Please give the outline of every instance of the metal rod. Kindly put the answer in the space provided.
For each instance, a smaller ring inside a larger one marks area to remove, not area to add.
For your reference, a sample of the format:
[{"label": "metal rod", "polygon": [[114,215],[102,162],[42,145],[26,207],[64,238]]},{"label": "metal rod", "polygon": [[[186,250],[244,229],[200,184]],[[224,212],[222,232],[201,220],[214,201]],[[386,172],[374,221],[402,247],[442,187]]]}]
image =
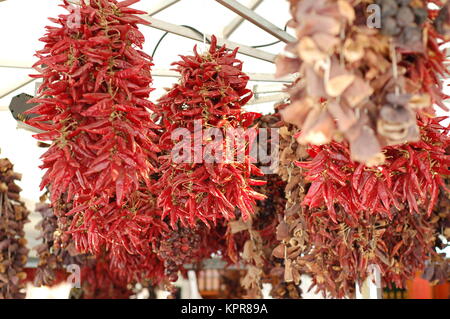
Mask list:
[{"label": "metal rod", "polygon": [[276,94],[260,97],[254,98],[249,101],[246,105],[252,105],[266,103],[275,102],[279,102],[289,97],[289,95],[285,93],[278,93],[280,94]]},{"label": "metal rod", "polygon": [[163,0],[153,6],[153,8],[148,11],[148,14],[151,16],[155,15],[160,12],[166,9],[171,6],[180,1],[181,0]]},{"label": "metal rod", "polygon": [[[165,31],[198,41],[203,42],[203,36],[188,28],[181,26],[173,24],[144,15],[140,15],[140,17],[151,23],[150,27]],[[244,45],[237,43],[224,39],[218,37],[217,39],[219,47],[225,45],[230,49],[234,49],[238,47],[240,53],[249,56],[269,62],[274,63],[276,56],[270,53]],[[212,37],[206,33],[206,38],[210,39]]]},{"label": "metal rod", "polygon": [[7,68],[22,69],[31,69],[31,67],[26,66],[10,65],[0,65],[0,68]]},{"label": "metal rod", "polygon": [[5,92],[0,93],[0,99],[3,98],[8,95],[23,87],[36,80],[37,79],[32,78],[30,79],[28,79],[20,84],[21,85],[17,86],[12,89],[8,90]]},{"label": "metal rod", "polygon": [[[244,19],[242,16],[237,16],[226,26],[224,27],[223,32],[223,37],[225,38],[229,38],[233,32],[237,30],[242,23],[243,23]],[[247,7],[252,10],[254,10],[264,1],[262,0],[251,0],[251,1]]]},{"label": "metal rod", "polygon": [[[250,81],[263,82],[273,82],[290,83],[296,80],[296,76],[290,75],[284,77],[278,78],[275,77],[274,74],[266,73],[246,73],[250,77]],[[153,69],[152,72],[152,76],[157,77],[180,77],[178,72],[166,69]],[[31,67],[19,66],[7,66],[11,68],[31,69]]]},{"label": "metal rod", "polygon": [[[250,77],[250,81],[261,82],[271,82],[290,83],[294,81],[296,77],[292,76],[290,76],[279,78],[275,78],[274,74],[264,73],[248,73],[246,74]],[[179,73],[175,71],[162,69],[156,69],[152,71],[152,76],[157,77],[179,77]]]},{"label": "metal rod", "polygon": [[234,0],[214,0],[216,1],[239,15],[275,37],[280,40],[287,43],[297,41],[294,37],[289,34],[276,26],[253,11],[238,2]]}]

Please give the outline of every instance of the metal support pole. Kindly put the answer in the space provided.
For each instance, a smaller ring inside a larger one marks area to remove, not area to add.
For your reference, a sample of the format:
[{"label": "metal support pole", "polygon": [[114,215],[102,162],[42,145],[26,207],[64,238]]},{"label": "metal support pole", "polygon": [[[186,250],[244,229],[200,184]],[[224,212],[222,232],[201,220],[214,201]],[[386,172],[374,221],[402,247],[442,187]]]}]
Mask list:
[{"label": "metal support pole", "polygon": [[[270,82],[289,83],[293,82],[296,78],[293,76],[288,76],[280,78],[276,78],[273,74],[265,73],[248,73],[246,74],[250,77],[250,81],[261,82]],[[175,71],[162,69],[154,69],[156,70],[152,70],[152,76],[157,77],[179,77],[179,73]]]},{"label": "metal support pole", "polygon": [[24,81],[20,84],[12,89],[9,89],[3,92],[0,92],[0,99],[5,97],[6,96],[10,94],[36,80],[33,78],[28,78],[28,79]]},{"label": "metal support pole", "polygon": [[294,37],[289,34],[276,26],[253,11],[238,2],[234,0],[216,0],[216,1],[234,12],[250,22],[251,22],[263,30],[267,32],[275,37],[280,40],[287,43],[297,41]]},{"label": "metal support pole", "polygon": [[[242,24],[245,19],[241,16],[237,16],[226,26],[224,27],[223,32],[223,37],[225,38],[229,38],[234,31]],[[251,1],[247,7],[252,10],[254,10],[264,1],[262,0],[251,0]]]},{"label": "metal support pole", "polygon": [[[250,77],[250,81],[265,82],[271,82],[290,83],[295,81],[296,77],[292,75],[284,76],[286,77],[276,78],[274,74],[268,73],[250,73],[252,72],[246,74]],[[153,69],[152,72],[152,76],[157,77],[179,77],[179,73],[175,71],[166,69]],[[13,66],[9,66],[7,67],[14,68],[27,69],[31,69],[31,67]]]},{"label": "metal support pole", "polygon": [[275,94],[259,97],[254,98],[249,101],[246,105],[252,105],[266,103],[273,103],[280,102],[289,97],[289,95],[285,93],[278,93],[280,94]]},{"label": "metal support pole", "polygon": [[[181,26],[173,24],[144,15],[140,15],[140,17],[147,21],[151,23],[150,27],[165,31],[198,41],[203,42],[203,36],[192,30],[188,28]],[[244,45],[220,38],[218,37],[217,39],[219,47],[225,45],[230,49],[239,48],[239,53],[269,62],[274,63],[276,56],[270,53]],[[206,34],[206,38],[210,39],[211,35]]]}]

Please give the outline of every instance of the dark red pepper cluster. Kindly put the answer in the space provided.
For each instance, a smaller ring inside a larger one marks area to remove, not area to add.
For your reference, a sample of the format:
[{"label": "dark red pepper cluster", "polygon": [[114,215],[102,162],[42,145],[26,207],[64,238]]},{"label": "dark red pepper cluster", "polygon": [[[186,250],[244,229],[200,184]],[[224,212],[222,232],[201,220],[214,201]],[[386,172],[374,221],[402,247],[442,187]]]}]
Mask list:
[{"label": "dark red pepper cluster", "polygon": [[406,207],[410,213],[420,213],[424,208],[430,215],[437,200],[440,186],[445,186],[441,176],[449,174],[450,155],[446,154],[446,149],[450,144],[449,129],[438,124],[445,118],[431,118],[424,116],[419,116],[418,121],[422,137],[419,142],[387,147],[383,150],[386,157],[386,164],[368,169],[364,164],[359,164],[350,160],[347,144],[334,142],[324,146],[312,146],[308,151],[312,161],[295,163],[300,167],[306,169],[305,173],[306,179],[312,183],[302,204],[311,208],[318,208],[326,205],[328,214],[333,221],[337,223],[337,215],[335,211],[335,204],[339,203],[346,213],[345,222],[354,226],[360,217],[376,214],[392,219],[393,209],[402,210]]},{"label": "dark red pepper cluster", "polygon": [[[217,39],[213,37],[209,51],[200,55],[194,47],[194,56],[182,56],[182,61],[174,63],[182,79],[159,100],[158,113],[164,129],[159,146],[165,152],[161,159],[161,177],[158,182],[159,195],[157,204],[163,209],[163,216],[170,216],[170,225],[176,229],[178,221],[184,226],[195,226],[199,220],[208,225],[222,219],[230,220],[241,214],[246,220],[252,213],[256,198],[260,200],[265,198],[250,187],[262,183],[249,178],[252,174],[261,176],[262,172],[252,163],[245,142],[232,145],[226,137],[226,129],[244,129],[250,126],[257,114],[253,113],[244,113],[243,106],[252,96],[251,91],[246,88],[249,78],[242,70],[242,62],[236,59],[237,49],[230,53],[225,47],[217,48]],[[189,154],[182,154],[186,160],[175,161],[171,152],[178,143],[171,136],[179,129],[184,129],[190,134],[189,138],[180,142],[189,148]],[[209,128],[217,128],[222,135],[222,140],[201,133],[195,124],[199,122],[199,128],[205,132]],[[225,161],[226,148],[231,146],[233,160]],[[245,153],[244,161],[234,160],[236,155],[241,151]],[[237,131],[237,141],[243,141],[243,135]],[[214,149],[219,151],[208,153],[211,158],[206,155],[208,149]]]},{"label": "dark red pepper cluster", "polygon": [[285,225],[280,225],[278,231],[279,239],[284,241],[273,251],[277,258],[285,258],[286,278],[297,278],[299,273],[310,273],[317,290],[339,298],[354,295],[355,282],[361,283],[367,276],[371,265],[380,268],[384,286],[404,287],[406,280],[415,276],[416,272],[424,269],[426,261],[436,255],[435,248],[436,227],[439,219],[431,215],[439,193],[447,191],[442,176],[449,176],[450,155],[446,152],[450,141],[448,127],[444,127],[439,123],[445,118],[431,118],[419,115],[417,123],[422,135],[419,142],[388,147],[384,149],[386,164],[370,168],[350,160],[350,152],[347,144],[334,142],[324,146],[311,146],[308,150],[311,160],[295,163],[304,170],[306,195],[301,207],[297,207],[296,214],[290,215]]},{"label": "dark red pepper cluster", "polygon": [[[64,192],[68,192],[64,202],[71,203],[73,207],[66,215],[72,216],[68,229],[79,251],[97,254],[105,248],[112,253],[113,264],[118,264],[125,253],[135,255],[146,255],[150,249],[148,242],[157,231],[153,215],[158,213],[148,209],[148,190],[152,184],[150,178],[158,152],[156,129],[148,111],[154,105],[146,100],[152,90],[151,57],[141,51],[144,38],[137,28],[137,24],[148,24],[136,15],[145,13],[128,7],[138,1],[97,0],[88,2],[82,1],[75,9],[68,0],[62,5],[70,13],[50,20],[61,26],[47,28],[47,35],[40,40],[46,43],[45,48],[37,53],[39,60],[34,66],[42,73],[36,77],[43,78],[39,96],[32,101],[39,104],[29,112],[41,115],[29,121],[30,124],[47,132],[35,136],[39,139],[52,141],[52,145],[44,155],[42,168],[47,170],[41,185],[51,187],[51,202],[56,204]],[[55,205],[55,215],[64,217]]]},{"label": "dark red pepper cluster", "polygon": [[86,266],[81,269],[81,288],[79,289],[74,288],[71,292],[71,299],[128,299],[133,293],[131,286],[128,286],[127,282],[122,281],[111,275],[109,271],[110,266],[108,264],[105,260],[96,260],[92,266]]},{"label": "dark red pepper cluster", "polygon": [[[35,249],[39,259],[38,265],[33,277],[33,285],[40,286],[44,285],[49,286],[57,284],[62,281],[60,274],[66,265],[75,264],[81,265],[87,262],[88,255],[79,255],[76,251],[72,241],[69,239],[62,244],[61,239],[62,232],[58,227],[58,220],[49,204],[45,203],[40,203],[36,205],[36,212],[39,212],[42,217],[41,221],[36,225],[36,229],[40,231],[40,236],[36,239],[42,239],[42,243],[33,249]],[[59,241],[59,245],[55,245],[55,239]]]}]

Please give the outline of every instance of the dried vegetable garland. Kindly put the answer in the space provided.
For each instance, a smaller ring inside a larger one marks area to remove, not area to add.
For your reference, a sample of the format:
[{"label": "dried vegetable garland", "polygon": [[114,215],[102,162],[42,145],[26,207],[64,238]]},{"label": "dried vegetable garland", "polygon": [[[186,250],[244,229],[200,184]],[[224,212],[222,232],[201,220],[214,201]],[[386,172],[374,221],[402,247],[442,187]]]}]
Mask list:
[{"label": "dried vegetable garland", "polygon": [[[450,196],[449,192],[442,189],[439,195],[438,202],[433,213],[432,219],[434,223],[436,236],[435,241],[435,246],[437,249],[444,250],[450,246],[450,215],[449,211],[450,207]],[[428,263],[423,273],[422,277],[433,284],[444,284],[450,279],[450,264],[445,252],[438,254],[434,255]],[[448,190],[450,185],[448,177],[445,181]]]},{"label": "dried vegetable garland", "polygon": [[336,297],[352,296],[354,292],[355,282],[362,282],[368,275],[369,265],[377,265],[381,271],[384,285],[394,284],[398,287],[403,287],[406,279],[412,278],[417,271],[424,269],[426,260],[435,256],[436,220],[430,216],[441,187],[445,185],[440,175],[447,175],[450,157],[446,152],[449,142],[448,129],[439,125],[442,118],[430,118],[422,117],[417,121],[421,131],[421,141],[413,143],[385,148],[387,163],[374,169],[352,161],[348,146],[334,142],[324,146],[313,146],[308,149],[311,160],[304,162],[292,161],[300,168],[306,168],[305,172],[299,172],[300,176],[305,175],[306,192],[291,215],[287,209],[287,223],[279,225],[278,238],[284,242],[273,251],[278,258],[285,258],[286,281],[295,281],[303,271],[312,275],[318,290]]},{"label": "dried vegetable garland", "polygon": [[21,179],[21,175],[14,172],[12,163],[7,159],[0,159],[0,299],[22,299],[26,297],[23,291],[26,275],[24,268],[28,258],[28,253],[27,242],[25,238],[24,225],[29,221],[28,218],[29,213],[26,208],[24,203],[20,199],[21,188],[15,182]]},{"label": "dried vegetable garland", "polygon": [[[151,58],[141,51],[144,39],[136,24],[147,23],[135,15],[144,13],[128,7],[138,1],[97,0],[80,3],[81,22],[77,27],[69,23],[70,14],[51,20],[62,27],[49,27],[36,65],[44,81],[31,113],[40,114],[28,123],[47,132],[35,136],[53,143],[44,155],[42,168],[47,170],[41,187],[50,187],[54,217],[48,207],[42,207],[44,244],[38,249],[42,259],[36,283],[52,282],[53,271],[82,252],[96,255],[95,263],[84,262],[82,298],[127,298],[132,294],[129,284],[148,280],[154,285],[162,284],[174,293],[173,283],[186,264],[198,264],[218,251],[228,263],[245,262],[249,269],[241,281],[249,297],[261,297],[261,282],[272,282],[272,296],[279,298],[300,298],[300,274],[310,274],[318,290],[336,297],[352,296],[356,282],[361,283],[367,276],[368,265],[376,265],[381,269],[384,284],[400,287],[430,260],[425,276],[435,281],[441,281],[449,267],[434,251],[439,230],[445,227],[448,214],[433,211],[436,202],[443,203],[446,195],[442,176],[449,176],[448,129],[439,125],[440,118],[430,118],[433,103],[445,108],[439,76],[447,75],[443,63],[445,57],[437,41],[448,38],[450,22],[448,4],[439,11],[426,9],[429,1],[375,1],[382,9],[382,29],[366,27],[366,5],[374,1],[341,0],[291,0],[292,26],[296,28],[299,41],[286,47],[291,57],[280,55],[277,62],[278,76],[300,71],[300,78],[289,89],[291,104],[280,108],[283,119],[290,124],[281,127],[281,167],[277,174],[258,181],[263,172],[251,162],[248,143],[232,145],[233,156],[243,151],[245,161],[217,161],[217,150],[228,150],[226,129],[247,129],[260,114],[244,112],[243,107],[252,96],[236,50],[230,52],[213,37],[209,51],[188,56],[175,63],[181,78],[155,106],[147,100],[151,90]],[[171,135],[182,128],[193,138],[182,143],[192,151],[187,162],[175,162],[171,152],[176,144]],[[263,127],[282,126],[278,114],[258,119]],[[198,132],[198,122],[202,131],[215,127],[226,139],[220,140]],[[245,139],[242,131],[236,136],[238,142]],[[72,11],[69,0],[62,6]],[[148,109],[155,111],[153,121]],[[214,150],[208,158],[205,150]]]},{"label": "dried vegetable garland", "polygon": [[[246,266],[246,273],[241,280],[241,283],[246,292],[243,296],[247,298],[262,298],[262,284],[266,282],[272,282],[276,280],[277,275],[271,274],[275,266],[272,256],[272,251],[277,243],[275,234],[279,219],[283,216],[286,203],[284,192],[285,183],[275,174],[264,175],[265,185],[257,186],[256,189],[259,193],[266,195],[266,199],[262,201],[258,201],[256,205],[256,214],[246,222],[243,221],[242,216],[239,220],[229,222],[230,233],[235,237],[239,236],[241,241],[244,241],[241,250],[240,258]],[[266,115],[259,118],[254,122],[255,126],[262,129],[267,129],[276,128],[281,123],[280,118],[278,115]],[[270,154],[271,158],[275,158],[279,154]],[[266,144],[271,144],[270,135]],[[277,284],[278,295],[282,294],[280,293]],[[257,162],[257,167],[261,164]]]},{"label": "dried vegetable garland", "polygon": [[[161,158],[161,177],[158,182],[159,193],[158,204],[164,211],[163,216],[169,216],[171,226],[176,228],[179,221],[183,226],[195,226],[199,220],[208,225],[222,219],[230,220],[236,217],[236,207],[245,220],[252,215],[254,201],[265,198],[250,187],[261,182],[250,179],[251,174],[262,175],[258,168],[250,163],[247,146],[243,143],[233,147],[232,151],[233,157],[241,151],[245,153],[244,161],[224,161],[227,144],[225,129],[248,128],[256,114],[244,112],[242,108],[252,96],[251,91],[246,88],[249,77],[242,72],[242,62],[236,59],[237,49],[230,53],[225,47],[217,48],[217,39],[213,36],[209,51],[202,54],[198,53],[194,47],[194,56],[182,56],[182,61],[174,63],[181,76],[180,83],[175,84],[158,102],[158,113],[164,129],[159,146],[166,153]],[[191,138],[180,142],[189,149],[188,154],[180,154],[180,161],[175,162],[170,153],[176,144],[172,139],[172,134],[178,129],[185,129],[191,134]],[[217,140],[195,131],[197,120],[202,131],[212,127],[220,131],[223,138]],[[207,149],[219,151],[207,154]],[[242,141],[243,137],[239,135],[237,141]],[[201,134],[198,138],[195,134]]]},{"label": "dried vegetable garland", "polygon": [[[284,217],[277,227],[276,234],[277,240],[284,242],[276,247],[272,253],[276,259],[284,260],[284,264],[281,268],[283,277],[285,282],[298,286],[300,283],[300,277],[303,270],[292,266],[293,260],[291,254],[307,247],[307,239],[301,228],[303,219],[301,215],[302,207],[302,202],[305,196],[305,188],[306,183],[301,168],[293,164],[297,161],[304,160],[308,157],[305,147],[298,143],[296,139],[297,129],[292,125],[287,124],[280,128],[280,166],[278,172],[282,180],[286,182],[286,186],[284,190],[287,202],[284,213]],[[286,243],[293,246],[288,248]],[[284,105],[278,107],[283,110]]]},{"label": "dried vegetable garland", "polygon": [[67,240],[65,245],[55,245],[55,238],[60,238],[61,231],[58,228],[58,223],[57,218],[54,214],[52,209],[49,204],[43,203],[36,204],[36,211],[40,213],[42,217],[41,221],[36,225],[36,229],[40,231],[40,235],[38,239],[42,239],[42,243],[33,249],[36,250],[39,260],[34,277],[33,282],[35,286],[39,286],[43,285],[50,286],[57,282],[59,272],[63,270],[65,266],[72,264],[82,265],[87,262],[87,256],[78,254],[72,241]]},{"label": "dried vegetable garland", "polygon": [[99,260],[97,259],[93,265],[84,266],[81,270],[81,289],[76,288],[72,289],[70,299],[129,299],[133,293],[132,288],[128,283],[118,279],[110,273],[109,265],[103,260]]},{"label": "dried vegetable garland", "polygon": [[303,129],[298,137],[299,143],[320,145],[344,138],[350,145],[351,159],[371,166],[382,164],[385,159],[382,147],[419,140],[419,132],[415,120],[415,112],[433,113],[432,107],[433,103],[447,110],[442,100],[447,97],[442,92],[440,77],[448,74],[444,66],[445,54],[438,44],[443,37],[432,26],[437,11],[427,10],[427,5],[436,1],[401,1],[381,0],[374,2],[381,7],[381,29],[368,26],[370,18],[366,7],[373,1],[345,0],[334,1],[326,0],[290,0],[292,19],[289,24],[296,30],[298,42],[290,44],[285,48],[288,53],[277,58],[277,75],[299,72],[301,80],[289,89],[291,104],[282,111],[283,119]]},{"label": "dried vegetable garland", "polygon": [[[152,225],[142,207],[136,207],[136,198],[141,196],[140,189],[144,183],[148,189],[151,185],[150,174],[155,170],[152,164],[159,149],[155,143],[157,138],[154,130],[158,128],[152,121],[148,109],[153,106],[146,99],[151,91],[151,58],[136,47],[142,48],[144,38],[137,28],[137,24],[148,24],[136,15],[144,13],[127,7],[138,0],[118,2],[114,0],[99,0],[89,2],[81,1],[78,7],[80,21],[78,25],[71,23],[71,15],[62,15],[57,19],[50,19],[61,27],[47,27],[47,35],[40,40],[46,43],[45,48],[37,53],[39,60],[35,65],[41,73],[38,77],[43,78],[40,95],[32,101],[39,104],[29,112],[41,115],[28,123],[48,132],[36,135],[38,139],[52,141],[52,145],[44,155],[42,168],[47,170],[41,185],[51,187],[51,202],[55,207],[55,214],[60,217],[56,204],[64,191],[68,193],[65,201],[74,204],[69,214],[73,217],[68,228],[79,251],[98,254],[105,245],[113,245],[131,254],[142,254],[146,244],[135,240],[136,233],[149,232]],[[71,12],[71,3],[63,0],[63,7]]]},{"label": "dried vegetable garland", "polygon": [[[111,263],[114,261],[108,253],[96,257],[83,254],[79,254],[75,248],[71,236],[58,228],[58,221],[51,207],[45,203],[41,203],[37,205],[36,210],[42,214],[42,221],[37,225],[37,229],[41,231],[41,236],[44,242],[36,247],[39,258],[39,263],[34,275],[34,284],[38,286],[44,285],[49,286],[55,285],[62,281],[67,280],[69,274],[64,270],[66,266],[73,265],[77,265],[81,267],[81,288],[72,288],[70,298],[81,299],[128,298],[132,292],[128,286],[137,282],[137,278],[141,278],[145,276],[151,277],[148,274],[144,259],[137,261],[144,263],[138,266],[132,263],[134,256],[129,255],[125,265],[120,266],[131,268],[124,273],[124,269],[119,269],[117,265]],[[67,212],[71,210],[71,205],[64,205],[61,209]],[[155,276],[161,275],[161,273],[156,272]],[[151,271],[156,271],[152,267]]]}]

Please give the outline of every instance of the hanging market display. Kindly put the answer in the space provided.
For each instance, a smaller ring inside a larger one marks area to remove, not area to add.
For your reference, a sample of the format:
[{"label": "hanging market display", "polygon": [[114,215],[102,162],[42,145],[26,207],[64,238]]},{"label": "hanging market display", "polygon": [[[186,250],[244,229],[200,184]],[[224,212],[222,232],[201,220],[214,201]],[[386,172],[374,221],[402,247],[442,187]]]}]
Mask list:
[{"label": "hanging market display", "polygon": [[[310,290],[329,298],[355,298],[357,289],[373,277],[373,271],[380,275],[382,288],[402,288],[418,274],[433,284],[445,284],[450,277],[450,267],[444,251],[449,245],[450,129],[448,116],[438,116],[437,109],[447,112],[443,81],[449,75],[444,47],[450,39],[450,2],[418,0],[289,0],[291,19],[287,25],[296,36],[275,59],[277,77],[292,76],[285,88],[288,98],[277,102],[271,115],[245,110],[256,99],[249,85],[250,77],[243,69],[239,48],[228,50],[225,40],[203,35],[208,44],[172,64],[178,79],[156,102],[151,102],[153,58],[142,50],[145,40],[137,25],[149,25],[144,12],[130,7],[140,0],[81,0],[77,3],[60,0],[67,13],[52,19],[41,40],[45,47],[35,53],[38,60],[33,66],[39,73],[30,77],[42,80],[25,122],[40,132],[34,138],[51,143],[41,158],[44,173],[40,186],[45,192],[36,208],[42,219],[35,228],[40,232],[36,270],[24,270],[28,254],[24,229],[29,214],[19,196],[21,189],[14,182],[21,179],[7,159],[0,160],[0,298],[23,298],[26,273],[35,286],[55,286],[68,278],[70,265],[80,266],[80,286],[71,289],[71,299],[129,299],[146,288],[166,290],[171,298],[177,298],[177,282],[187,276],[189,270],[201,271],[212,257],[238,269],[220,275],[226,298],[262,298],[299,299],[307,296]],[[267,157],[272,160],[269,172],[260,155],[271,144]],[[313,284],[306,290],[299,286],[309,277]]]},{"label": "hanging market display", "polygon": [[61,239],[62,231],[58,229],[58,221],[56,216],[54,215],[53,210],[47,203],[40,203],[36,205],[36,211],[40,213],[42,217],[41,221],[35,226],[40,232],[40,237],[37,239],[42,239],[42,243],[36,247],[35,247],[39,260],[33,282],[35,286],[40,286],[44,285],[49,286],[53,285],[57,280],[58,273],[64,269],[67,266],[72,264],[81,265],[87,262],[87,255],[80,255],[76,250],[72,241],[65,239],[68,237],[64,235],[65,243],[60,243]]}]

